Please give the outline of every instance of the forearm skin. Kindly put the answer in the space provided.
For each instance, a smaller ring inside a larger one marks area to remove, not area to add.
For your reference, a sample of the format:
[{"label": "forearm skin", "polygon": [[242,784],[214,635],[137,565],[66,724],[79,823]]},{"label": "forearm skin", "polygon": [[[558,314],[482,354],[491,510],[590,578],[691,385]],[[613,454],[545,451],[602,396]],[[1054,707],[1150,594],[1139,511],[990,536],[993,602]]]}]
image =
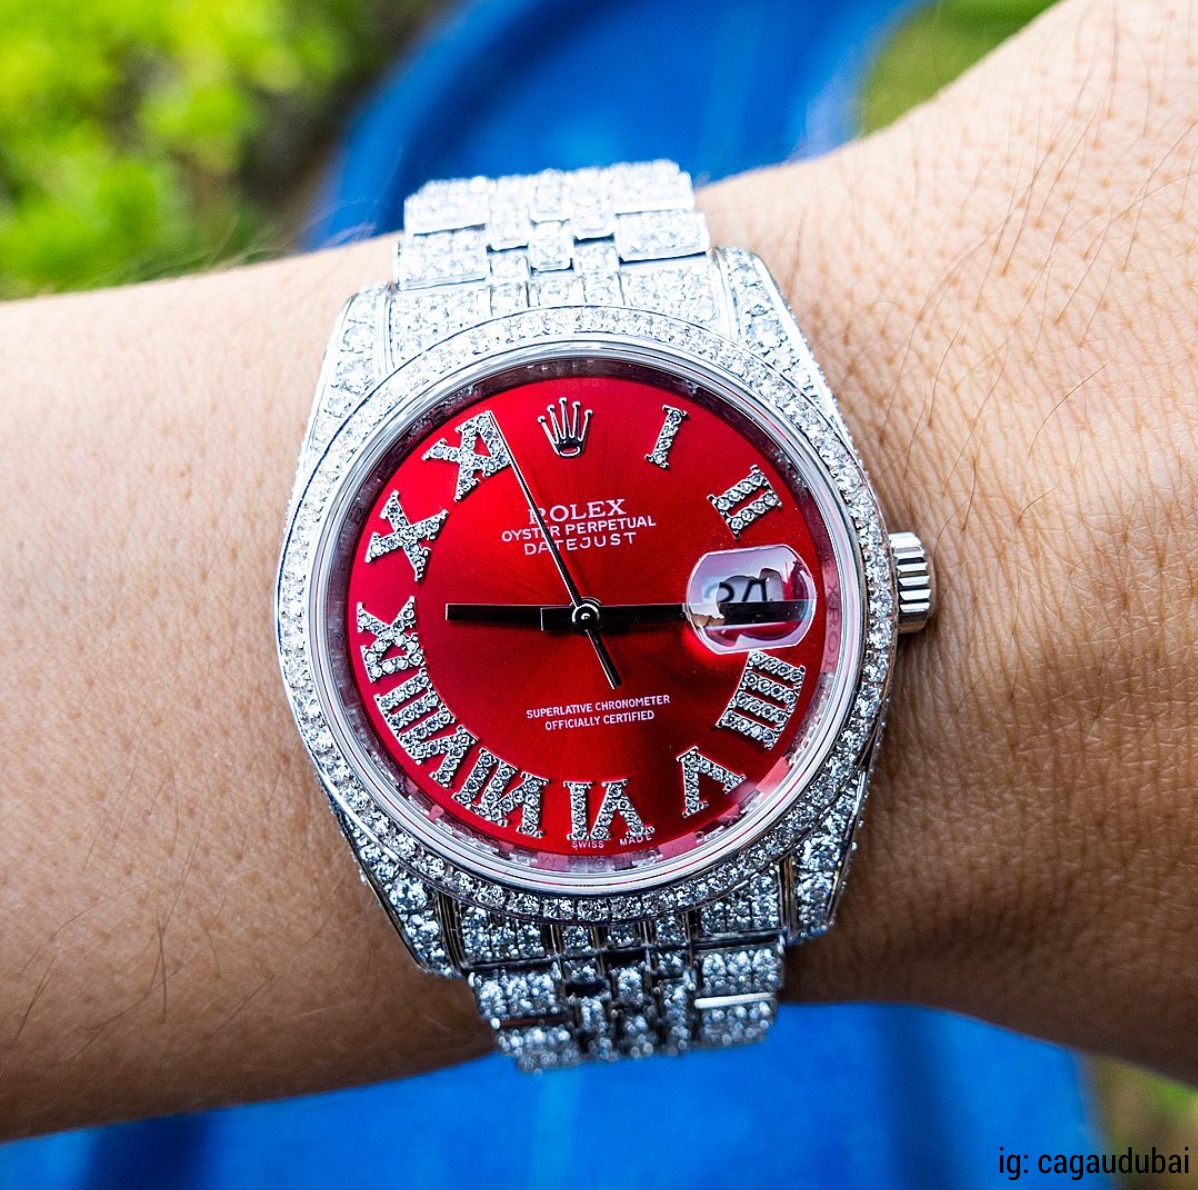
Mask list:
[{"label": "forearm skin", "polygon": [[[861,853],[839,927],[827,941],[795,956],[795,982],[806,996],[907,999],[943,1005],[1198,1079],[1195,814],[1198,641],[1198,348],[1198,196],[1192,174],[1198,146],[1198,6],[1183,3],[1061,5],[927,107],[889,131],[812,168],[734,182],[714,195],[734,235],[758,244],[782,275],[837,390],[895,528],[914,525],[933,546],[941,582],[941,612],[927,637],[910,641],[898,672],[895,707]],[[787,227],[774,213],[801,210]]]}]

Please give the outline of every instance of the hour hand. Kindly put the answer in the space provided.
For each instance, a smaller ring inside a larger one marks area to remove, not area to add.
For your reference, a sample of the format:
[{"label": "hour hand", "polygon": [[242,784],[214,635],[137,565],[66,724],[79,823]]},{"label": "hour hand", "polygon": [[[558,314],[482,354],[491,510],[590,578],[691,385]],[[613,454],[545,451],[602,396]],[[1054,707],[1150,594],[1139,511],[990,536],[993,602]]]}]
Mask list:
[{"label": "hour hand", "polygon": [[452,621],[533,627],[546,631],[576,631],[624,629],[645,625],[661,625],[690,621],[700,627],[723,627],[796,621],[809,614],[809,600],[793,600],[726,602],[718,604],[716,614],[704,613],[680,603],[602,605],[586,601],[579,607],[568,605],[446,603],[446,619]]},{"label": "hour hand", "polygon": [[[542,612],[547,609],[542,605],[527,604],[446,603],[445,616],[448,621],[467,622],[502,625],[515,625],[542,628]],[[560,609],[568,613],[572,610],[569,604]]]},{"label": "hour hand", "polygon": [[661,624],[681,622],[687,618],[682,604],[603,605],[584,599],[577,607],[569,604],[549,605],[527,604],[479,604],[447,603],[445,614],[448,621],[531,627],[547,631],[572,631],[586,632],[607,629],[631,627],[640,624]]}]

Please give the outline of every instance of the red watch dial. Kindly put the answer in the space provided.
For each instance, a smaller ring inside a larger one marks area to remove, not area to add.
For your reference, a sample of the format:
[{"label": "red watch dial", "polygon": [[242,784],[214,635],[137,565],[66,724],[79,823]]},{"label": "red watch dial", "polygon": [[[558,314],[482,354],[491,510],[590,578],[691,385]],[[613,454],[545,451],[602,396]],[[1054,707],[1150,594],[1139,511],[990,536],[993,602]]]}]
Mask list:
[{"label": "red watch dial", "polygon": [[687,851],[775,788],[816,720],[841,650],[840,585],[826,526],[809,489],[781,453],[744,415],[711,393],[647,368],[575,359],[509,375],[464,397],[391,451],[363,488],[368,511],[352,539],[343,591],[348,671],[365,720],[394,773],[397,791],[470,836],[554,871],[593,870],[649,852],[668,859]]}]

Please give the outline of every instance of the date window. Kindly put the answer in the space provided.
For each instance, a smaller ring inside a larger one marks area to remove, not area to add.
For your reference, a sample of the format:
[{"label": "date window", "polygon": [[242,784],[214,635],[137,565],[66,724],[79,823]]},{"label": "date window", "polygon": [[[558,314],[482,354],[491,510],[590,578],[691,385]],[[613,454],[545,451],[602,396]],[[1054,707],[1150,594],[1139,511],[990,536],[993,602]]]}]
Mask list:
[{"label": "date window", "polygon": [[707,647],[717,654],[784,647],[799,643],[812,625],[815,609],[815,584],[806,565],[794,550],[784,544],[707,553],[699,561],[688,579],[685,608],[688,621]]}]

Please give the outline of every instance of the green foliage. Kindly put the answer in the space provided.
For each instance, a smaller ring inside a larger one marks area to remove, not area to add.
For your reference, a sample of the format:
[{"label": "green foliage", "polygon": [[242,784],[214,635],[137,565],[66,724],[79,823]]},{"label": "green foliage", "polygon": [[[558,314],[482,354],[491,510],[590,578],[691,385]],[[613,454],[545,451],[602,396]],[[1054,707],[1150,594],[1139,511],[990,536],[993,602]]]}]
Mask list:
[{"label": "green foliage", "polygon": [[287,191],[343,108],[343,99],[389,59],[427,0],[0,0],[0,257],[0,296],[118,283],[169,273],[250,251],[265,242],[262,200]]},{"label": "green foliage", "polygon": [[885,126],[910,108],[927,99],[1049,6],[1053,0],[940,0],[920,10],[897,31],[881,53],[867,81],[862,99],[862,131],[869,132]]},{"label": "green foliage", "polygon": [[[290,193],[345,109],[345,100],[387,62],[435,0],[0,0],[0,275],[0,297],[118,283],[167,274],[270,248],[274,230],[264,211]],[[1047,0],[941,0],[900,29],[877,63],[863,98],[865,130],[879,127],[935,90],[1046,6]]]}]

